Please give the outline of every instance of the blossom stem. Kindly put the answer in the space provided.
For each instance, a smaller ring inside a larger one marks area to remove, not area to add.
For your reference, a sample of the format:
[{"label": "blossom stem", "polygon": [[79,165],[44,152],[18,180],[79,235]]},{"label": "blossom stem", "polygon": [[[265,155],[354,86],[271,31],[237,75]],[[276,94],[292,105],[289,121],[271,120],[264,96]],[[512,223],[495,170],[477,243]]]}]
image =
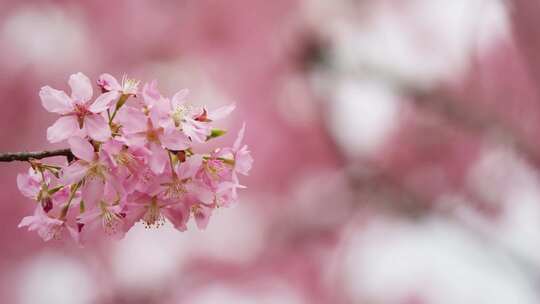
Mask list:
[{"label": "blossom stem", "polygon": [[72,201],[75,196],[76,192],[81,185],[82,183],[82,181],[75,184],[71,185],[71,189],[69,197],[67,202],[63,207],[60,214],[59,219],[64,220],[67,215],[70,206]]},{"label": "blossom stem", "polygon": [[122,94],[117,102],[115,109],[109,120],[109,124],[113,124],[112,123],[118,111],[125,103],[129,97],[129,95],[127,94]]},{"label": "blossom stem", "polygon": [[216,159],[221,161],[225,163],[230,165],[234,165],[235,163],[236,162],[232,159],[230,159],[222,157],[215,157],[207,156],[203,156],[204,161],[205,160]]},{"label": "blossom stem", "polygon": [[171,169],[171,173],[173,177],[176,177],[176,173],[174,169],[174,162],[172,157],[172,153],[168,150],[167,150],[169,158],[170,165]]},{"label": "blossom stem", "polygon": [[0,162],[24,161],[28,161],[32,159],[41,159],[51,157],[59,156],[63,156],[67,157],[68,161],[72,160],[74,157],[70,149],[59,149],[57,150],[44,151],[32,152],[24,152],[4,153],[0,153]]}]

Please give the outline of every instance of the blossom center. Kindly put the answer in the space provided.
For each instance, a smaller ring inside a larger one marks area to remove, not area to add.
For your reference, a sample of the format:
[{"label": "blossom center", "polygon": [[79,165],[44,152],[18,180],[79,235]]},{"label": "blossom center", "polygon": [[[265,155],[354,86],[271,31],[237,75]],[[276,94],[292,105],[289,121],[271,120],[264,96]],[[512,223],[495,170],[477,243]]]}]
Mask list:
[{"label": "blossom center", "polygon": [[204,164],[204,169],[205,167],[206,171],[210,176],[212,178],[216,180],[222,177],[226,172],[226,168],[223,163],[222,161],[215,159],[208,159]]},{"label": "blossom center", "polygon": [[175,177],[174,177],[172,181],[169,183],[162,184],[166,187],[166,189],[164,193],[166,198],[169,199],[173,199],[173,200],[182,198],[188,191],[186,188],[186,180],[180,180],[179,178]]},{"label": "blossom center", "polygon": [[74,113],[77,117],[78,123],[79,123],[79,127],[82,128],[83,126],[84,118],[87,114],[91,113],[90,112],[85,104],[81,103],[76,103],[74,107]]},{"label": "blossom center", "polygon": [[105,174],[107,170],[107,168],[101,164],[97,162],[94,162],[88,169],[87,174],[87,178],[91,179],[98,178],[104,180],[105,180]]},{"label": "blossom center", "polygon": [[125,74],[122,79],[122,83],[121,88],[122,86],[122,91],[124,94],[128,94],[135,95],[137,91],[140,81],[134,80],[136,79],[128,78]]},{"label": "blossom center", "polygon": [[101,200],[100,206],[101,210],[102,226],[105,232],[110,235],[114,234],[118,231],[118,227],[121,222],[121,217],[115,213],[110,211],[107,205],[107,204],[102,201]]},{"label": "blossom center", "polygon": [[145,226],[145,228],[158,228],[164,225],[164,219],[160,211],[160,207],[157,201],[157,198],[154,197],[150,203],[147,207],[147,210],[143,217],[143,221]]},{"label": "blossom center", "polygon": [[149,142],[154,142],[159,143],[159,137],[160,131],[159,129],[149,128],[146,133],[146,137]]},{"label": "blossom center", "polygon": [[186,109],[182,106],[178,106],[180,107],[176,107],[174,111],[172,112],[171,116],[174,122],[175,126],[176,127],[180,128],[184,120],[184,116],[186,113]]}]

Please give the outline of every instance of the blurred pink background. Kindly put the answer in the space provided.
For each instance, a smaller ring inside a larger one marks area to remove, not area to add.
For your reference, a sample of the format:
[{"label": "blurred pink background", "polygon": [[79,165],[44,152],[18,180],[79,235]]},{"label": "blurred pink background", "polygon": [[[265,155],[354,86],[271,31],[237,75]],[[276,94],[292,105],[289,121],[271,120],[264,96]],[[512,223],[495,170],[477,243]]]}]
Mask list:
[{"label": "blurred pink background", "polygon": [[232,131],[218,143],[231,143],[242,121],[247,123],[247,140],[256,162],[237,206],[216,211],[206,231],[177,232],[169,225],[155,230],[137,226],[121,241],[102,240],[80,249],[68,241],[43,242],[38,236],[16,227],[21,218],[33,211],[33,203],[17,192],[16,175],[28,169],[26,163],[3,163],[0,178],[0,298],[2,303],[104,303],[364,303],[369,304],[540,303],[540,14],[540,2],[532,0],[354,0],[122,1],[0,1],[0,152],[51,149],[44,132],[56,118],[41,107],[37,93],[43,84],[65,89],[69,74],[80,71],[94,79],[105,71],[119,78],[125,73],[144,82],[156,78],[163,93],[170,95],[181,88],[190,88],[194,102],[214,106],[237,102],[237,110],[222,126]]}]

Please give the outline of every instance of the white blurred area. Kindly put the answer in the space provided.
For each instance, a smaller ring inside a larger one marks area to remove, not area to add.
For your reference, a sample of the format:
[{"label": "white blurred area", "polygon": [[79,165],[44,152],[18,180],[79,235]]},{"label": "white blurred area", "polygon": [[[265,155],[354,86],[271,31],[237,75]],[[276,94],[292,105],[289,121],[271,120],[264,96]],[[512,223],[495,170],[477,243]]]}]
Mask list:
[{"label": "white blurred area", "polygon": [[340,270],[344,277],[345,288],[357,303],[434,303],[441,304],[464,303],[479,303],[494,304],[517,303],[529,304],[537,303],[538,299],[535,287],[527,273],[515,265],[508,257],[495,250],[486,250],[486,244],[480,239],[473,237],[470,232],[443,218],[434,217],[415,222],[390,217],[386,218],[372,218],[366,226],[351,228],[349,241],[345,246]]},{"label": "white blurred area", "polygon": [[13,274],[14,277],[12,281],[13,287],[17,289],[18,303],[25,304],[33,304],[37,303],[48,304],[72,303],[83,304],[88,304],[93,303],[94,299],[96,285],[86,265],[82,264],[79,260],[64,254],[62,252],[50,250],[42,253],[36,256],[31,260],[25,262],[23,267]]},{"label": "white blurred area", "polygon": [[[70,14],[53,5],[28,5],[18,9],[1,22],[0,37],[0,48],[2,64],[15,71],[31,67],[64,70],[76,63],[82,67],[97,59],[96,53],[86,32],[84,21],[75,14]],[[16,61],[10,59],[17,57]]]},{"label": "white blurred area", "polygon": [[466,210],[459,210],[458,215],[475,227],[487,237],[507,248],[525,262],[534,273],[540,271],[540,258],[536,253],[540,251],[540,181],[537,172],[514,151],[508,148],[497,148],[488,145],[480,159],[471,170],[469,176],[469,186],[486,199],[500,206],[503,211],[495,224],[490,222],[482,221],[482,217]]},{"label": "white blurred area", "polygon": [[251,288],[233,288],[222,286],[209,286],[200,290],[187,300],[188,303],[199,304],[227,303],[236,304],[252,304],[256,303],[265,304],[300,304],[307,303],[296,292],[286,285],[286,282],[274,281],[266,282],[267,287]]},{"label": "white blurred area", "polygon": [[396,79],[411,82],[425,86],[441,80],[457,76],[469,62],[471,52],[480,52],[491,46],[491,41],[508,34],[508,19],[504,1],[492,0],[462,0],[448,1],[444,0],[374,1],[356,1],[342,0],[334,1],[315,0],[304,2],[307,19],[317,27],[325,38],[331,41],[332,64],[339,74],[362,78],[366,76],[363,72],[378,72],[384,77],[388,72]]},{"label": "white blurred area", "polygon": [[374,155],[379,147],[398,122],[399,100],[391,85],[381,81],[373,80],[354,79],[350,78],[339,82],[333,93],[332,100],[331,115],[331,130],[338,143],[345,148],[345,152],[351,156],[366,155]]}]

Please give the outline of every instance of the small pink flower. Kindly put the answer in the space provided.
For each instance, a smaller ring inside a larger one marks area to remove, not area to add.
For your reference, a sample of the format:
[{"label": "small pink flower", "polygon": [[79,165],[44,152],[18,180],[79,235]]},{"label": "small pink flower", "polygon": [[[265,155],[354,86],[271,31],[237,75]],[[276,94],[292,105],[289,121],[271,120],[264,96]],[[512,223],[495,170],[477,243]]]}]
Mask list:
[{"label": "small pink flower", "polygon": [[34,214],[31,216],[24,217],[21,221],[18,226],[19,228],[27,226],[29,231],[37,231],[38,235],[45,241],[48,241],[52,239],[60,239],[65,228],[68,231],[72,238],[78,242],[78,232],[73,228],[67,225],[64,221],[51,217],[44,212],[42,208],[38,206],[35,210]]},{"label": "small pink flower", "polygon": [[107,156],[109,164],[110,172],[111,177],[117,180],[117,183],[122,185],[123,189],[128,193],[131,193],[135,188],[140,180],[144,178],[147,160],[152,152],[144,147],[131,147],[125,144],[122,140],[112,139],[102,144],[102,150]]},{"label": "small pink flower", "polygon": [[233,163],[233,182],[237,183],[238,179],[236,173],[244,175],[248,175],[253,163],[253,159],[248,149],[247,145],[242,145],[243,140],[245,131],[245,123],[244,123],[237,136],[232,148],[219,149],[215,154],[217,156],[226,158],[228,157],[232,157]]},{"label": "small pink flower", "polygon": [[154,112],[160,125],[166,129],[176,129],[180,130],[184,133],[192,140],[203,144],[211,133],[211,127],[209,122],[216,120],[222,119],[235,109],[234,105],[225,106],[210,112],[205,109],[192,106],[187,103],[188,90],[184,89],[176,93],[170,100],[166,99],[156,104]]},{"label": "small pink flower", "polygon": [[234,171],[239,173],[243,175],[247,175],[252,168],[253,160],[249,151],[247,145],[242,145],[243,140],[246,127],[245,122],[238,134],[237,138],[235,141],[231,150],[234,158]]},{"label": "small pink flower", "polygon": [[132,146],[141,148],[145,147],[152,153],[149,157],[149,165],[152,170],[158,174],[162,173],[168,161],[168,157],[167,153],[163,148],[174,150],[183,150],[189,148],[190,144],[189,140],[185,134],[175,129],[165,129],[154,124],[151,118],[147,117],[138,110],[134,108],[126,107],[118,116],[118,120],[123,126],[124,135],[126,142]]},{"label": "small pink flower", "polygon": [[77,218],[77,222],[80,230],[83,235],[89,235],[101,233],[104,233],[117,239],[123,238],[123,237],[130,227],[124,219],[126,216],[123,205],[120,203],[120,199],[117,192],[111,187],[107,187],[102,200],[94,207],[86,211]]},{"label": "small pink flower", "polygon": [[209,158],[204,161],[201,167],[201,169],[197,174],[198,178],[210,188],[216,190],[220,183],[227,180],[231,178],[232,171],[232,167],[219,158],[215,153],[212,153]]},{"label": "small pink flower", "polygon": [[160,199],[155,195],[150,195],[146,193],[135,193],[128,198],[128,209],[127,218],[133,223],[138,221],[142,221],[146,228],[159,227],[163,226],[166,218],[172,223],[177,230],[184,231],[187,229],[186,224],[189,219],[189,208],[184,204],[175,202],[168,200]]},{"label": "small pink flower", "polygon": [[71,88],[72,93],[70,98],[65,92],[46,86],[41,89],[39,94],[44,107],[47,111],[63,115],[47,130],[47,138],[50,142],[55,143],[65,140],[74,135],[88,136],[95,140],[104,141],[112,135],[107,122],[104,117],[100,114],[108,109],[113,101],[117,99],[119,95],[115,90],[101,95],[93,102],[91,100],[93,93],[92,86],[89,79],[82,73],[78,73],[70,76],[68,83]]},{"label": "small pink flower", "polygon": [[29,167],[28,173],[22,174],[17,174],[17,185],[22,194],[27,197],[36,200],[42,188],[42,183],[43,181],[41,175],[33,169]]},{"label": "small pink flower", "polygon": [[28,174],[18,174],[17,179],[17,185],[22,194],[29,198],[33,199],[40,203],[45,212],[49,212],[55,206],[64,200],[65,190],[60,187],[60,189],[53,186],[52,181],[57,179],[48,171],[45,171],[41,173],[36,172],[33,168],[29,168]]},{"label": "small pink flower", "polygon": [[174,174],[165,177],[166,180],[161,182],[160,185],[164,187],[162,195],[165,199],[176,201],[188,202],[191,204],[193,201],[198,202],[210,203],[213,198],[212,191],[196,178],[196,173],[200,170],[202,163],[202,157],[198,156],[192,156],[184,162],[174,166]]},{"label": "small pink flower", "polygon": [[74,184],[84,180],[81,191],[83,201],[89,206],[95,206],[103,194],[105,183],[113,181],[107,177],[109,177],[109,170],[105,161],[102,153],[98,155],[94,150],[93,146],[86,140],[79,137],[72,137],[68,140],[72,153],[79,159],[71,164],[63,170],[63,174],[61,180],[66,185]]},{"label": "small pink flower", "polygon": [[247,188],[244,186],[239,184],[237,178],[234,178],[233,181],[226,181],[219,184],[217,189],[215,192],[215,203],[217,206],[221,206],[225,207],[230,205],[236,202],[238,198],[237,190]]},{"label": "small pink flower", "polygon": [[110,92],[116,92],[120,95],[130,95],[134,96],[138,94],[138,89],[139,81],[128,78],[125,74],[122,78],[122,82],[121,84],[117,81],[115,77],[107,73],[105,73],[100,75],[97,81],[98,86],[101,88],[103,93]]},{"label": "small pink flower", "polygon": [[166,100],[162,103],[160,103],[160,125],[167,129],[176,129],[181,130],[192,140],[199,142],[205,142],[207,137],[211,131],[209,125],[194,119],[197,115],[198,109],[186,104],[186,99],[189,92],[186,88],[176,93],[171,100]]}]

